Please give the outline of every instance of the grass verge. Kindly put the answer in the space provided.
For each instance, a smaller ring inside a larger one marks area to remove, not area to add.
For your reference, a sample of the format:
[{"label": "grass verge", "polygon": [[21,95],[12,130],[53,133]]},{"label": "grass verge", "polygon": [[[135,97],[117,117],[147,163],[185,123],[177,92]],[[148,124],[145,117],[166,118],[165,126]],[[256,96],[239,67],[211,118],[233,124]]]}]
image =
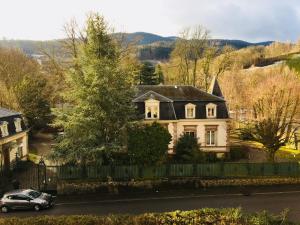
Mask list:
[{"label": "grass verge", "polygon": [[287,210],[279,215],[275,216],[265,212],[256,213],[250,214],[243,211],[239,208],[214,209],[208,208],[189,211],[177,211],[166,213],[149,213],[138,215],[120,215],[98,216],[85,215],[83,216],[61,216],[55,217],[45,216],[41,216],[29,218],[0,218],[0,225],[75,225],[130,225],[186,225],[210,225],[214,224],[219,225],[229,224],[240,225],[261,225],[265,224],[272,225],[290,225],[295,224],[287,221]]}]

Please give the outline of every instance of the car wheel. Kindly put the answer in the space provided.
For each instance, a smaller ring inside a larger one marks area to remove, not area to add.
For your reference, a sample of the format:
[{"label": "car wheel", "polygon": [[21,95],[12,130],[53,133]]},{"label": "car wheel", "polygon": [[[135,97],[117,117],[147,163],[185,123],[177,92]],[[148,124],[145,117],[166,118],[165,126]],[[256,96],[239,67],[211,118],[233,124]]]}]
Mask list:
[{"label": "car wheel", "polygon": [[7,206],[2,206],[1,209],[2,214],[3,213],[7,213],[9,210]]},{"label": "car wheel", "polygon": [[35,205],[34,208],[35,211],[40,211],[41,207],[40,205]]}]

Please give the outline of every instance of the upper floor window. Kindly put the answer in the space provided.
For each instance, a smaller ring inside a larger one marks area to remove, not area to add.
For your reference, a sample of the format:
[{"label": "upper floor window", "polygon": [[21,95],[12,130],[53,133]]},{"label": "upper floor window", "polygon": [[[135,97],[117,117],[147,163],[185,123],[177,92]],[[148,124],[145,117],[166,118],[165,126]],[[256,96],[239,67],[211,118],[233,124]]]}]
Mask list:
[{"label": "upper floor window", "polygon": [[185,117],[188,118],[195,118],[195,110],[196,106],[190,103],[186,105],[185,106]]},{"label": "upper floor window", "polygon": [[14,121],[16,132],[18,132],[22,131],[21,120],[21,118],[16,118]]},{"label": "upper floor window", "polygon": [[152,99],[148,100],[146,100],[145,103],[145,118],[148,119],[159,119],[159,101]]},{"label": "upper floor window", "polygon": [[210,103],[206,105],[206,112],[207,118],[216,118],[217,114],[217,105],[213,104],[214,103]]},{"label": "upper floor window", "polygon": [[8,122],[5,121],[1,123],[0,126],[1,133],[2,137],[5,137],[9,135],[8,128]]}]

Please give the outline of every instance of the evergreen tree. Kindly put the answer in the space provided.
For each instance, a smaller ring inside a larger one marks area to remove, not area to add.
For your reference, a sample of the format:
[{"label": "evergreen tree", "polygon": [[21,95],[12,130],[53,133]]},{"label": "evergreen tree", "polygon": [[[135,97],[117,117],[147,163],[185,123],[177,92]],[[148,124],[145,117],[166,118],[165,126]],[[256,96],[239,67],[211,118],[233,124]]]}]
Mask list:
[{"label": "evergreen tree", "polygon": [[87,21],[86,41],[81,44],[79,53],[76,64],[76,68],[71,69],[68,75],[68,82],[71,90],[66,95],[72,106],[67,112],[61,112],[58,123],[64,127],[64,134],[62,138],[59,142],[52,156],[55,159],[63,158],[65,162],[68,161],[80,162],[83,166],[89,161],[96,161],[103,151],[107,151],[120,150],[123,146],[125,140],[124,135],[129,121],[133,118],[134,112],[134,108],[131,103],[134,93],[132,84],[133,80],[132,74],[126,69],[124,69],[120,62],[120,50],[118,45],[109,34],[107,26],[102,17],[97,14],[92,14]]},{"label": "evergreen tree", "polygon": [[200,144],[199,146],[198,141],[195,137],[188,134],[183,134],[178,140],[175,147],[176,152],[176,156],[175,154],[174,159],[178,162],[201,162],[205,160],[204,152],[200,151]]},{"label": "evergreen tree", "polygon": [[161,65],[159,63],[155,68],[155,75],[157,79],[157,83],[160,84],[164,84],[164,75],[162,71]]},{"label": "evergreen tree", "polygon": [[154,165],[160,162],[166,155],[168,149],[168,145],[171,140],[171,136],[167,129],[163,127],[157,123],[151,123],[153,124],[145,125],[137,124],[133,126],[129,129],[128,142],[128,152],[130,156],[136,164],[145,165]]},{"label": "evergreen tree", "polygon": [[144,61],[141,67],[140,76],[140,84],[145,85],[154,85],[158,84],[157,74],[156,76],[155,72],[155,68],[152,63],[146,61],[145,63]]}]

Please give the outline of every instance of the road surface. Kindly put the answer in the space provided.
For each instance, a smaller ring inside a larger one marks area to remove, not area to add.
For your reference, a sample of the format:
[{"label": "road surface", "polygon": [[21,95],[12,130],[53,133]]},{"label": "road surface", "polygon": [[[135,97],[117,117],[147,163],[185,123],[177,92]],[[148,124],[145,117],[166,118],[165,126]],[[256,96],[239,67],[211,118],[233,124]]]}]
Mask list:
[{"label": "road surface", "polygon": [[52,208],[38,212],[26,211],[11,212],[6,214],[1,214],[1,216],[8,217],[14,216],[23,217],[42,215],[80,215],[89,214],[96,215],[119,214],[138,214],[146,212],[164,212],[176,210],[188,210],[197,209],[205,207],[215,208],[234,207],[241,207],[248,212],[252,212],[266,210],[272,213],[277,214],[281,212],[285,209],[290,208],[289,219],[295,221],[300,221],[300,191],[296,190],[289,190],[287,191],[278,191],[258,192],[249,196],[245,196],[239,193],[235,193],[223,194],[219,193],[215,194],[188,194],[172,196],[153,196],[149,197],[145,196],[141,197],[134,197],[119,199],[110,199],[102,200],[97,198],[93,199],[87,198],[86,200],[78,199],[57,199],[57,204]]}]

